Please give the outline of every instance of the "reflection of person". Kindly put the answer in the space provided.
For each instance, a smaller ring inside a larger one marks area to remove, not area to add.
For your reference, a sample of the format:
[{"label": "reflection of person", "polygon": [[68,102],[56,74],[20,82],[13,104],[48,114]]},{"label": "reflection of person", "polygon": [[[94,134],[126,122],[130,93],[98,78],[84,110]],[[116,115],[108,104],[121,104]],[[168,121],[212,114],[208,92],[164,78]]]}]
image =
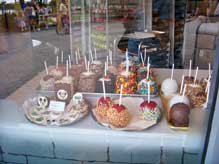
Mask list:
[{"label": "reflection of person", "polygon": [[68,32],[69,19],[68,16],[68,9],[66,3],[66,1],[64,0],[62,0],[59,6],[59,10],[58,8],[59,11],[57,17],[57,32],[60,33],[64,32]]},{"label": "reflection of person", "polygon": [[24,14],[26,18],[28,26],[31,28],[31,23],[32,15],[32,11],[31,4],[29,3],[27,3],[26,7],[24,9]]},{"label": "reflection of person", "polygon": [[24,20],[23,12],[21,11],[20,10],[15,18],[16,23],[19,28],[20,28],[22,32],[26,30],[26,24]]},{"label": "reflection of person", "polygon": [[60,3],[59,10],[60,15],[61,13],[61,17],[62,31],[64,32],[68,32],[69,21],[68,14],[68,9],[66,3],[66,1],[65,0],[61,0],[63,1]]},{"label": "reflection of person", "polygon": [[26,6],[26,4],[24,0],[20,0],[20,5],[22,10],[24,10]]},{"label": "reflection of person", "polygon": [[44,6],[44,11],[45,21],[46,29],[48,29],[48,22],[49,10],[47,5]]},{"label": "reflection of person", "polygon": [[160,19],[169,19],[170,17],[170,0],[155,0],[153,6],[153,12],[158,14],[158,15]]},{"label": "reflection of person", "polygon": [[59,7],[59,11],[61,14],[62,15],[67,15],[68,11],[66,4],[66,1],[65,0],[61,0],[63,1],[61,2]]}]

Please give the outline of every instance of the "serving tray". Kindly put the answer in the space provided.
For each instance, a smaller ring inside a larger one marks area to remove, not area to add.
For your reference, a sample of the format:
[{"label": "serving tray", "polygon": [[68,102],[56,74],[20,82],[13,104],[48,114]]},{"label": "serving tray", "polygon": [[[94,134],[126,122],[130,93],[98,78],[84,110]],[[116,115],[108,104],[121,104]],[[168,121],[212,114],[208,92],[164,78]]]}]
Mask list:
[{"label": "serving tray", "polygon": [[[131,116],[131,119],[129,123],[126,127],[122,128],[118,128],[108,124],[106,121],[101,119],[102,118],[98,116],[95,106],[92,110],[92,116],[95,121],[99,124],[105,127],[107,127],[115,130],[126,131],[140,131],[145,130],[159,123],[161,117],[156,120],[152,121],[144,120],[140,119],[139,116],[138,109],[140,105],[144,100],[142,97],[127,97],[127,96],[122,99],[122,104],[127,107],[128,110]],[[153,100],[156,101],[159,107],[160,109],[161,107],[161,102],[158,100],[160,99]],[[117,99],[112,100],[116,103],[118,103],[119,100]],[[114,96],[109,96],[113,99]]]},{"label": "serving tray", "polygon": [[79,107],[72,106],[72,103],[69,103],[64,112],[57,112],[48,110],[48,108],[40,108],[37,104],[37,97],[36,97],[28,99],[24,102],[23,107],[26,118],[31,122],[38,125],[47,126],[66,126],[74,123],[80,120],[88,114],[88,111],[89,105],[86,101],[86,104],[84,108],[82,109],[77,108]]}]

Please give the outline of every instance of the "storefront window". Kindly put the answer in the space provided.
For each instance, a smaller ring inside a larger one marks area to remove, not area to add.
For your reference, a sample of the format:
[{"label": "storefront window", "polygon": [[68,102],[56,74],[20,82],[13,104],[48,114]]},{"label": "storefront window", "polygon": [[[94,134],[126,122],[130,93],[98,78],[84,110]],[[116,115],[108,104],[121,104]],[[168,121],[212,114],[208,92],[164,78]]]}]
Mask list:
[{"label": "storefront window", "polygon": [[172,163],[176,164],[199,163],[205,161],[211,131],[212,119],[214,115],[218,90],[218,55],[216,51],[218,44],[218,1],[134,0],[18,0],[2,0],[0,4],[0,129],[0,162],[5,163],[27,164],[48,163],[105,164],[118,163],[143,163]]}]

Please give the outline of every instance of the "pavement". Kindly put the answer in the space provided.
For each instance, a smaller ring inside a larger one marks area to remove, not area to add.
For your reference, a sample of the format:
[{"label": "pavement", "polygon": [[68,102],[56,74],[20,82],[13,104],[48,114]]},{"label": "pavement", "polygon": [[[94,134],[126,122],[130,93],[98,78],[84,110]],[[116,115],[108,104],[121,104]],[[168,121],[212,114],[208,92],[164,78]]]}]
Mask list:
[{"label": "pavement", "polygon": [[[57,35],[55,27],[51,27],[48,29],[43,29],[39,31],[35,32],[26,32],[22,33],[18,32],[4,33],[0,33],[0,38],[4,40],[6,44],[5,43],[6,51],[0,54],[0,98],[4,98],[14,91],[22,85],[40,72],[44,70],[44,63],[45,59],[49,65],[54,65],[56,61],[56,55],[61,56],[61,51],[65,52],[64,53],[64,61],[68,59],[68,54],[70,54],[70,34],[61,35]],[[73,34],[74,39],[81,34],[79,26],[74,28],[78,31]],[[35,43],[41,43],[33,47],[32,40],[35,40]],[[55,48],[60,50],[55,52]],[[78,41],[76,38],[74,41]]]}]

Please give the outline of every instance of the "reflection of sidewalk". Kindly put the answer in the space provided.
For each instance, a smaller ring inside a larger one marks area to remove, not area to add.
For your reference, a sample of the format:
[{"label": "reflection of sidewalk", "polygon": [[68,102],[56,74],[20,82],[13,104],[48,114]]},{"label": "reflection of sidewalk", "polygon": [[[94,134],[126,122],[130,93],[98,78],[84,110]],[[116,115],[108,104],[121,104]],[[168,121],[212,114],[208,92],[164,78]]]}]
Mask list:
[{"label": "reflection of sidewalk", "polygon": [[0,56],[0,98],[3,97],[13,91],[24,83],[25,81],[30,79],[33,75],[33,68],[32,53],[32,49],[31,38],[29,33],[11,33],[5,35],[6,41],[8,45],[8,52],[1,55]]}]

